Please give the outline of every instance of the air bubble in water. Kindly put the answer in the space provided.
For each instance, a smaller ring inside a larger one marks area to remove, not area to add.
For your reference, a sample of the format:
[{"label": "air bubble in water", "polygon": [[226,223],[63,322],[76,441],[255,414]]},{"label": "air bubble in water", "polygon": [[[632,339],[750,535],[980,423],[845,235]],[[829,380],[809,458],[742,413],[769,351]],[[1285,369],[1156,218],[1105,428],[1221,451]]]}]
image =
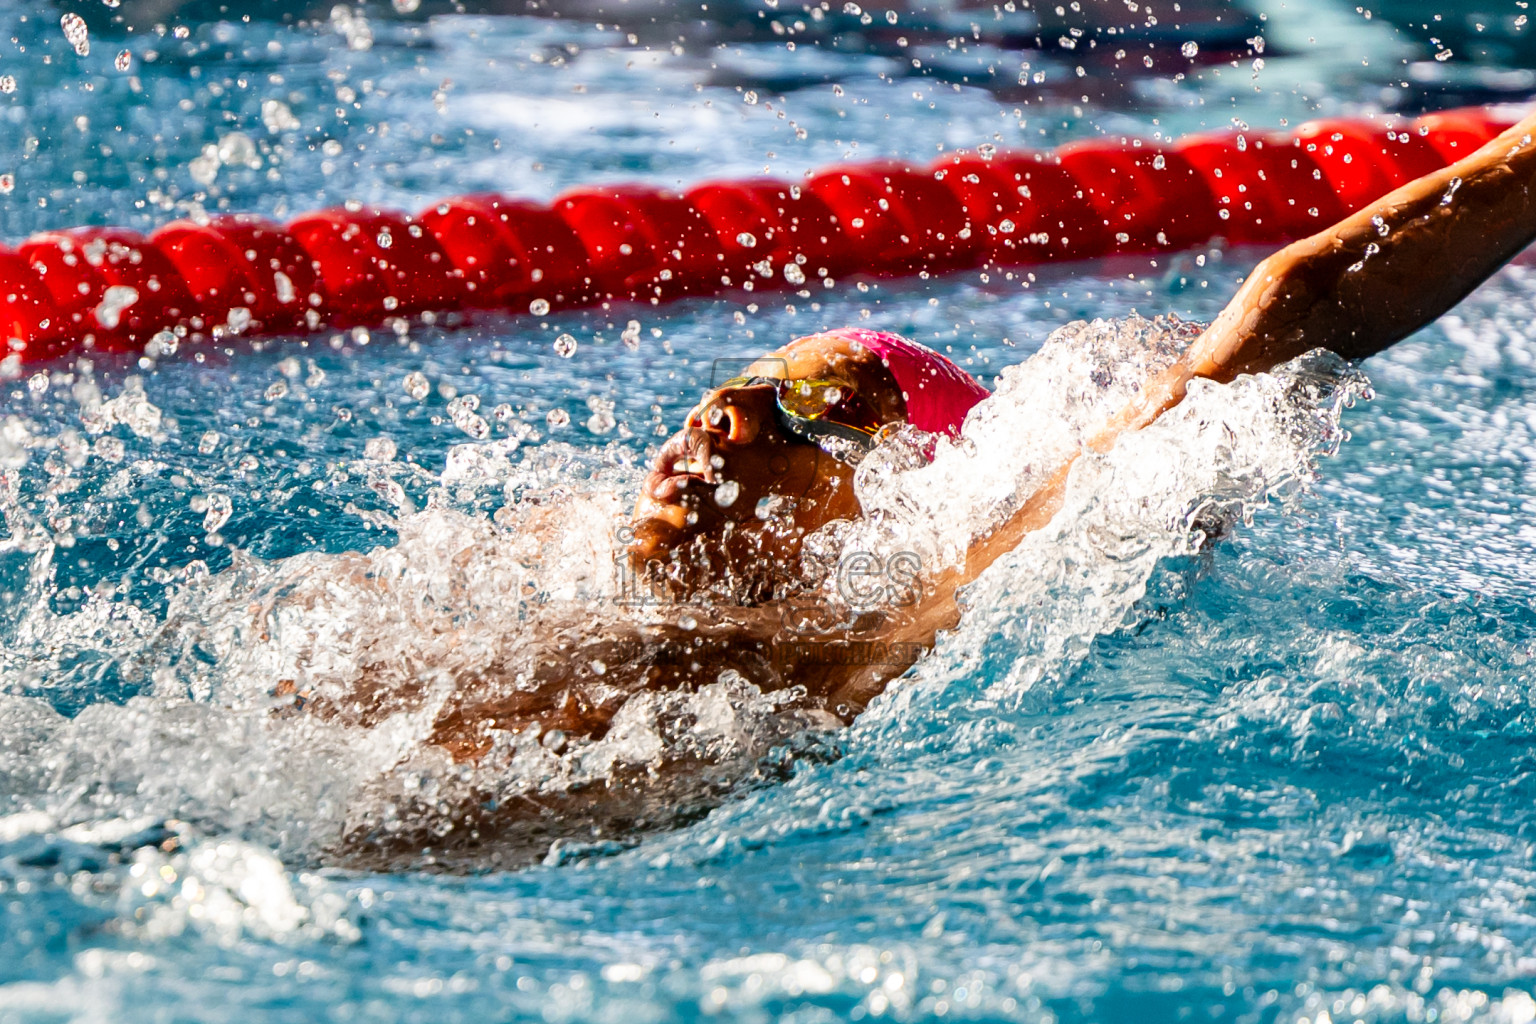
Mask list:
[{"label": "air bubble in water", "polygon": [[241,334],[251,326],[252,316],[249,308],[236,306],[230,309],[227,318],[227,328],[231,334]]},{"label": "air bubble in water", "polygon": [[737,242],[744,247],[749,248],[755,247],[757,243],[755,236],[749,232],[741,232],[736,237]]},{"label": "air bubble in water", "polygon": [[621,340],[626,349],[637,350],[640,344],[641,323],[637,320],[630,320],[621,334]]},{"label": "air bubble in water", "polygon": [[275,271],[273,277],[275,294],[279,302],[285,304],[292,303],[298,297],[290,277],[281,271]]},{"label": "air bubble in water", "polygon": [[568,425],[570,421],[570,417],[566,410],[560,408],[556,408],[549,411],[545,417],[547,425],[552,429],[557,429],[562,428]]},{"label": "air bubble in water", "polygon": [[14,176],[10,173],[0,174],[0,194],[9,194],[14,190],[15,182]]},{"label": "air bubble in water", "polygon": [[549,302],[545,299],[540,298],[532,301],[529,306],[529,312],[536,316],[543,316],[549,314],[551,306]]},{"label": "air bubble in water", "polygon": [[128,71],[131,65],[131,52],[125,49],[119,52],[114,61],[114,67],[119,71]]},{"label": "air bubble in water", "polygon": [[714,497],[716,504],[723,508],[729,507],[734,504],[740,495],[740,486],[738,482],[733,480],[726,480],[716,487]]},{"label": "air bubble in water", "polygon": [[216,451],[223,439],[218,431],[208,430],[201,435],[198,445],[198,452],[206,456]]},{"label": "air bubble in water", "polygon": [[1198,44],[1194,41],[1187,41],[1181,45],[1181,53],[1186,58],[1192,59],[1198,54],[1199,50]]},{"label": "air bubble in water", "polygon": [[229,495],[221,493],[207,494],[206,501],[206,512],[203,524],[204,532],[210,534],[217,533],[220,528],[226,524],[232,513],[232,502]]},{"label": "air bubble in water", "polygon": [[73,13],[67,13],[61,17],[61,27],[66,39],[80,56],[87,56],[90,50],[87,25],[83,18]]},{"label": "air bubble in water", "polygon": [[376,242],[380,248],[387,249],[392,247],[393,239],[391,233],[387,228],[379,232],[376,238]]},{"label": "air bubble in water", "polygon": [[786,281],[792,285],[798,286],[804,284],[806,280],[805,274],[799,265],[794,263],[786,263],[783,268],[783,273]]},{"label": "air bubble in water", "polygon": [[276,381],[265,390],[265,398],[269,401],[276,401],[286,396],[289,391],[289,387],[286,381]]},{"label": "air bubble in water", "polygon": [[1164,155],[1160,153],[1154,156],[1152,163],[1153,168],[1157,170],[1162,170],[1166,168],[1166,163]]},{"label": "air bubble in water", "polygon": [[418,371],[414,371],[406,375],[402,382],[404,389],[409,396],[419,401],[425,399],[430,392],[430,384],[426,377]]},{"label": "air bubble in water", "polygon": [[99,304],[95,310],[96,319],[101,326],[109,330],[117,327],[121,321],[122,313],[139,300],[139,292],[131,286],[117,285],[106,289]]},{"label": "air bubble in water", "polygon": [[573,336],[567,333],[562,333],[553,342],[554,351],[563,358],[569,359],[575,354],[578,348],[578,342]]},{"label": "air bubble in water", "polygon": [[416,12],[420,6],[420,0],[393,0],[393,8],[397,13],[408,14]]}]

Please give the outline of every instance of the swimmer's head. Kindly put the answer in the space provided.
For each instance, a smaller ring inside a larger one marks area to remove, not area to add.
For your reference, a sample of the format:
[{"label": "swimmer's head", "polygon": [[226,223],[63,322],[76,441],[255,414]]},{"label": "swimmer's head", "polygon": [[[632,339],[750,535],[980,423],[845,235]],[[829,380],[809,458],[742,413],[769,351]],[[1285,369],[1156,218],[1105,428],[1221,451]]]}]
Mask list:
[{"label": "swimmer's head", "polygon": [[861,512],[853,487],[854,468],[863,455],[897,427],[908,423],[925,431],[957,435],[966,412],[988,393],[945,357],[892,334],[847,328],[798,339],[758,360],[736,377],[709,391],[688,416],[683,428],[661,448],[643,485],[633,520],[632,558],[687,590],[706,582],[728,581],[737,594],[761,593],[785,567],[794,572],[804,537],[832,520],[854,518]]}]

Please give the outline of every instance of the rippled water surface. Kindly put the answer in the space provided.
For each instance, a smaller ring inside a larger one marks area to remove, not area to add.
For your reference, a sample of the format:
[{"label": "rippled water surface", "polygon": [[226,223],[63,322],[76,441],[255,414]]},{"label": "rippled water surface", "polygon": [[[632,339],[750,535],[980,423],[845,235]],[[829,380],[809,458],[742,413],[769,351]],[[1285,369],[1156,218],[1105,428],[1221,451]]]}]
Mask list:
[{"label": "rippled water surface", "polygon": [[[400,1021],[942,1018],[1047,1021],[1528,1021],[1536,1016],[1536,850],[1532,470],[1536,463],[1536,273],[1517,260],[1444,320],[1354,372],[1323,359],[1195,395],[1183,410],[1078,472],[1066,516],[979,581],[962,626],[845,732],[791,735],[771,699],[727,678],[675,705],[638,707],[601,745],[502,750],[481,769],[455,767],[420,744],[425,722],[408,707],[375,729],[270,713],[281,678],[414,680],[423,695],[516,635],[525,583],[553,602],[603,601],[614,519],[633,497],[643,460],[711,379],[715,358],[744,357],[823,326],[878,325],[945,349],[999,391],[973,440],[897,490],[931,515],[893,528],[935,556],[984,521],[983,506],[1074,407],[1061,384],[1126,368],[1138,343],[1184,330],[1135,315],[1210,319],[1260,252],[1217,248],[1145,260],[921,280],[843,282],[807,297],[739,294],[667,305],[255,341],[143,362],[120,356],[50,365],[0,389],[0,1021]],[[0,3],[1,162],[0,233],[114,222],[145,229],[204,208],[289,214],[351,198],[416,209],[438,196],[490,188],[547,198],[576,183],[798,173],[849,156],[924,158],[947,148],[1300,121],[1313,115],[1523,98],[1532,87],[1519,14],[1397,2],[1369,17],[1343,2],[1157,5],[1083,28],[1064,12],[910,6],[854,12],[742,3],[697,18],[666,5],[539,18],[402,3],[353,8],[274,4],[246,22],[127,0],[121,6]],[[561,779],[639,771],[684,748],[738,760],[721,793],[647,831],[565,836],[518,870],[359,865],[344,837],[451,823],[467,801]],[[526,576],[543,513],[565,530],[559,559]],[[88,56],[65,39],[59,16],[78,9],[90,23]]]}]

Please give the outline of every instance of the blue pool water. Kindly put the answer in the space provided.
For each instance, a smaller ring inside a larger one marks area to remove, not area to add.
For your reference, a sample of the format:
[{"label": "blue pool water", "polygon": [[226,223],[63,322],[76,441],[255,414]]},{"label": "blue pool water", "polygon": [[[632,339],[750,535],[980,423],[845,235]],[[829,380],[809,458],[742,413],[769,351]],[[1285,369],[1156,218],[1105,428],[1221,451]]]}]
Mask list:
[{"label": "blue pool water", "polygon": [[[1533,469],[1536,464],[1536,272],[1517,260],[1443,321],[1364,365],[1370,386],[1324,364],[1312,398],[1226,388],[1083,484],[1081,521],[1115,526],[1113,559],[1070,531],[988,574],[960,630],[859,720],[689,823],[612,842],[565,842],[519,871],[361,870],[333,852],[345,824],[453,790],[457,771],[412,747],[409,726],[374,734],[276,718],[252,699],[286,656],[361,658],[359,636],[400,657],[456,657],[432,645],[430,607],[347,589],[350,551],[397,559],[411,587],[501,568],[497,512],[560,491],[633,494],[637,463],[691,404],[720,355],[747,355],[817,327],[868,322],[945,348],[990,384],[1071,320],[1169,312],[1209,320],[1261,252],[1214,249],[1145,261],[1052,268],[1027,278],[849,282],[808,299],[738,295],[644,308],[273,339],[139,363],[125,356],[58,364],[0,387],[0,1021],[977,1020],[1078,1021],[1530,1021],[1536,1014],[1536,756]],[[0,235],[95,222],[148,228],[201,206],[284,215],[353,198],[415,209],[438,196],[492,187],[545,198],[577,182],[797,173],[849,156],[922,156],[983,141],[1040,146],[1106,131],[1147,133],[1526,95],[1514,8],[1476,29],[1449,3],[1439,44],[1413,32],[1436,11],[1401,2],[1368,19],[1350,4],[1291,1],[1139,19],[1115,45],[1159,54],[1193,39],[1202,56],[1153,69],[1055,45],[1036,51],[1025,13],[899,8],[907,43],[771,5],[728,6],[713,22],[649,7],[619,31],[602,12],[560,19],[341,8],[331,17],[110,26],[93,6],[90,56],[74,55],[49,4],[0,3],[2,95]],[[1153,514],[1109,508],[1119,494],[1231,503],[1239,522],[1202,551]],[[1211,425],[1260,423],[1278,406],[1314,426],[1210,441]],[[252,633],[249,605],[288,615],[278,638]],[[455,423],[469,395],[491,431],[477,442]],[[758,23],[807,21],[796,50]],[[568,331],[580,344],[568,360],[551,343]],[[1021,59],[1046,81],[1018,86]],[[1285,477],[1316,458],[1307,486]]]}]

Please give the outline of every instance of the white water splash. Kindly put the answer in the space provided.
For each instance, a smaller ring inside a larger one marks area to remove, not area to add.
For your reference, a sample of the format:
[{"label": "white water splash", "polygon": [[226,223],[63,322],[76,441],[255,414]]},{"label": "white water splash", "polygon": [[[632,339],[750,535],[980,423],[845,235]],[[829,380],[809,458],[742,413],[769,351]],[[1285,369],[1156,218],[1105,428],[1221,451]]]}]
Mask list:
[{"label": "white water splash", "polygon": [[[188,569],[162,617],[93,594],[71,615],[54,615],[39,591],[0,667],[0,727],[0,789],[10,821],[65,825],[114,818],[177,819],[203,835],[235,837],[301,860],[328,857],[346,836],[450,843],[471,809],[539,795],[571,798],[676,764],[733,765],[722,784],[749,774],[773,746],[820,720],[792,710],[794,691],[765,692],[729,669],[688,692],[642,692],[627,699],[600,740],[490,730],[488,751],[473,764],[457,764],[424,740],[458,687],[534,675],[529,635],[614,615],[617,533],[640,473],[630,460],[555,444],[530,448],[505,440],[455,446],[434,485],[461,498],[500,491],[507,503],[489,519],[432,507],[392,519],[399,543],[360,554],[309,553],[270,563],[243,555],[217,576]],[[1314,457],[1338,442],[1341,407],[1363,387],[1360,378],[1325,358],[1225,386],[1197,384],[1181,407],[1106,453],[1077,459],[1062,513],[969,588],[966,618],[913,675],[942,688],[984,674],[995,681],[985,700],[1013,700],[1079,657],[1094,637],[1125,622],[1159,560],[1198,548],[1203,520],[1238,517],[1309,475]],[[928,565],[950,559],[1013,507],[1195,335],[1192,325],[1137,320],[1068,326],[1027,364],[1007,372],[998,393],[973,414],[959,443],[942,442],[932,465],[915,465],[899,445],[870,458],[858,481],[870,518],[826,532],[834,541],[921,551]],[[141,694],[122,704],[96,703],[67,720],[35,696],[61,664],[62,652],[108,657]],[[81,416],[93,425],[141,422],[142,389],[130,383],[112,403],[85,391]],[[870,717],[875,734],[897,721],[917,688],[905,686]],[[373,458],[358,467],[385,483],[419,468]],[[35,589],[53,552],[45,532],[32,534]],[[29,443],[20,422],[5,435],[23,456]],[[308,706],[329,705],[346,713],[316,714],[295,709],[295,693]]]}]

